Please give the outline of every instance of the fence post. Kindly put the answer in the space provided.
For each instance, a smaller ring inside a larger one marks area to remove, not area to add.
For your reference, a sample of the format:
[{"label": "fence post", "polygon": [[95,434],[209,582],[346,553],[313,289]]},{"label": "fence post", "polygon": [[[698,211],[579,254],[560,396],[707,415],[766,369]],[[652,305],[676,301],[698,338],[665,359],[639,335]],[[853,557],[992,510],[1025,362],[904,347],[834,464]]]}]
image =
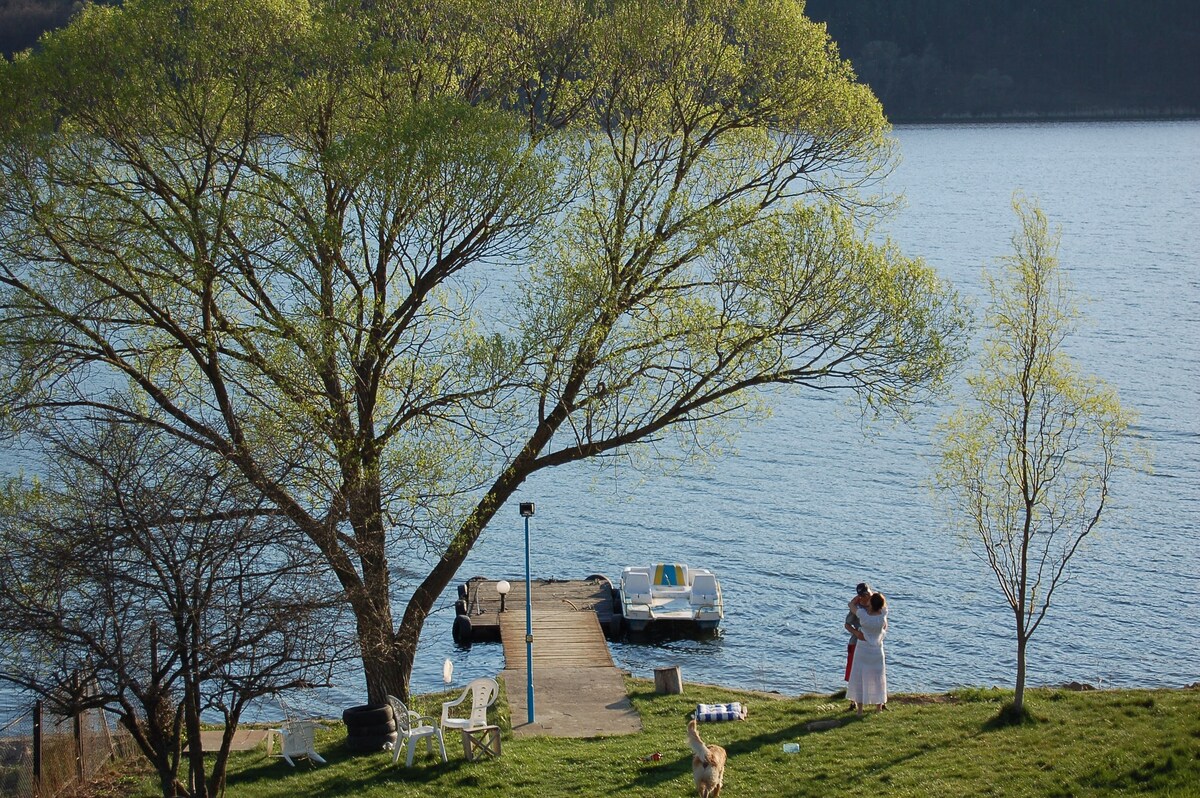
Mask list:
[{"label": "fence post", "polygon": [[79,782],[83,782],[85,775],[84,749],[83,732],[83,710],[76,710],[73,719],[73,728],[76,758],[76,776]]},{"label": "fence post", "polygon": [[35,795],[40,795],[41,791],[42,765],[43,721],[43,703],[40,699],[35,701],[33,715],[33,788]]}]

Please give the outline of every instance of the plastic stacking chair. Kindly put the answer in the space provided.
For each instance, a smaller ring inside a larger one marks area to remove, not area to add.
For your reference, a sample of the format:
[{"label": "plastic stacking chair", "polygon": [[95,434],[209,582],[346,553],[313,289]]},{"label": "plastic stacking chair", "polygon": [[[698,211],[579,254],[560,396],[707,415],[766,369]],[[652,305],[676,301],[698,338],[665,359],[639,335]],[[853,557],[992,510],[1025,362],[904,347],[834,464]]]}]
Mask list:
[{"label": "plastic stacking chair", "polygon": [[[487,726],[487,710],[497,700],[499,689],[497,682],[493,678],[484,677],[472,680],[456,700],[442,703],[441,725],[442,729],[454,729],[458,730],[483,728]],[[468,717],[452,717],[452,711],[466,702],[469,697],[471,701]]]},{"label": "plastic stacking chair", "polygon": [[387,700],[393,711],[393,719],[396,726],[397,738],[393,751],[393,764],[398,762],[402,749],[407,746],[406,766],[412,766],[416,744],[422,739],[426,740],[427,753],[433,754],[433,741],[436,736],[443,764],[448,761],[445,749],[442,729],[434,723],[435,719],[410,710],[396,697],[388,695]]},{"label": "plastic stacking chair", "polygon": [[[494,757],[500,756],[500,732],[498,727],[488,724],[487,710],[497,700],[499,687],[494,679],[484,677],[470,681],[458,699],[442,704],[441,728],[462,731],[464,755],[469,762],[483,755]],[[470,698],[469,714],[465,717],[452,716],[452,712],[465,703]]]}]

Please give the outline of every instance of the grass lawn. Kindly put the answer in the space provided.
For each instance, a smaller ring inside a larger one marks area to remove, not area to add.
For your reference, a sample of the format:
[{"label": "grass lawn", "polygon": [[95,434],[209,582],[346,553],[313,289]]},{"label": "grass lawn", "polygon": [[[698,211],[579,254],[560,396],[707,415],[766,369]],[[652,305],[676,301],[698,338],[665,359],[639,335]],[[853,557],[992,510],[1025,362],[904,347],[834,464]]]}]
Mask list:
[{"label": "grass lawn", "polygon": [[[1002,726],[994,721],[1011,692],[972,689],[941,696],[893,696],[888,711],[855,719],[841,697],[815,696],[784,698],[688,684],[682,696],[655,695],[652,682],[630,679],[627,690],[643,721],[644,731],[636,735],[590,739],[512,738],[506,727],[500,760],[464,762],[459,735],[447,734],[448,765],[419,748],[413,768],[391,764],[391,754],[352,755],[343,749],[344,730],[332,722],[317,744],[328,765],[291,767],[258,751],[232,756],[227,793],[234,798],[290,798],[294,796],[354,796],[388,798],[423,796],[570,798],[619,794],[629,796],[694,796],[684,725],[695,704],[740,700],[750,704],[746,721],[700,724],[705,741],[725,746],[730,756],[722,796],[1086,796],[1125,795],[1200,796],[1200,690],[1113,690],[1082,692],[1054,689],[1027,691],[1027,704],[1036,719],[1018,726]],[[441,696],[429,696],[414,702],[421,710],[435,715]],[[807,723],[832,719],[844,721],[836,728],[810,732]],[[799,742],[799,754],[783,753],[784,742]],[[660,751],[659,762],[646,758]]]}]

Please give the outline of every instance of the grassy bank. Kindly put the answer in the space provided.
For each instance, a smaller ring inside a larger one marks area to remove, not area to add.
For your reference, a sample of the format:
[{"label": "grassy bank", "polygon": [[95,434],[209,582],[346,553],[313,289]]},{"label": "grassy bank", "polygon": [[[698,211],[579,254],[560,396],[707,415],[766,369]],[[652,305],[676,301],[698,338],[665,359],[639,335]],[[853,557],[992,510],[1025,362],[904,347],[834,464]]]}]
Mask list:
[{"label": "grassy bank", "polygon": [[[561,798],[616,794],[632,796],[694,796],[684,732],[687,717],[697,702],[748,701],[750,714],[745,721],[701,724],[705,741],[725,746],[731,756],[723,796],[1084,796],[1127,795],[1200,796],[1200,690],[1074,691],[1041,688],[1026,694],[1036,720],[1017,726],[1000,726],[994,720],[1011,694],[996,690],[968,690],[941,696],[894,696],[887,712],[854,719],[843,700],[825,696],[777,698],[712,687],[687,686],[683,696],[656,695],[650,682],[630,679],[628,691],[644,722],[642,734],[593,739],[513,738],[506,731],[500,760],[465,763],[457,735],[446,735],[450,764],[425,756],[422,746],[412,769],[392,765],[388,754],[350,756],[341,746],[342,733],[333,723],[318,744],[329,765],[314,767],[304,763],[294,770],[260,751],[233,756],[228,794],[234,798],[282,798],[299,795],[386,798],[440,795],[487,798],[498,795]],[[836,729],[809,730],[808,723],[833,719],[843,721]],[[437,697],[427,697],[417,708],[435,715]],[[800,754],[783,753],[784,742],[799,742]],[[645,759],[656,751],[662,755],[659,761]]]}]

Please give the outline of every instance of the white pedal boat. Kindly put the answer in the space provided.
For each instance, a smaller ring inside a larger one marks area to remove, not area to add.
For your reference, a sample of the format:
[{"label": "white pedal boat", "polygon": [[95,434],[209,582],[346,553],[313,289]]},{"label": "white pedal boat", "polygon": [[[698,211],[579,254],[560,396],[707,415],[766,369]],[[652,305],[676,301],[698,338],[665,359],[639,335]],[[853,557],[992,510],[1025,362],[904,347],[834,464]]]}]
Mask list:
[{"label": "white pedal boat", "polygon": [[631,632],[642,632],[652,625],[690,625],[701,631],[715,630],[723,618],[723,601],[720,585],[715,575],[708,569],[672,563],[659,563],[649,566],[627,566],[622,571],[620,582],[621,608],[625,624]]}]

